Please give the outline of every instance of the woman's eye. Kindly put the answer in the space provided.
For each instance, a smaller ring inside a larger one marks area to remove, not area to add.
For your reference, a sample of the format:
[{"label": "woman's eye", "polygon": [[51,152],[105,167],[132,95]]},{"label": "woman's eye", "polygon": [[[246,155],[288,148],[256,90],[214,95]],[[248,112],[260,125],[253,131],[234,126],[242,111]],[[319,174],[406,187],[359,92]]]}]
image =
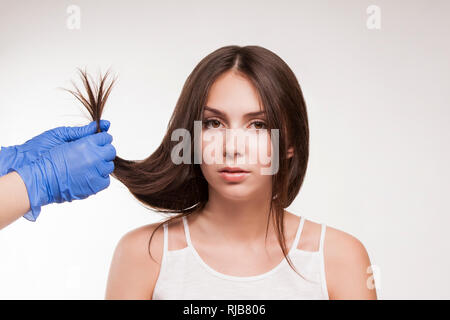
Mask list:
[{"label": "woman's eye", "polygon": [[215,129],[220,128],[217,126],[220,126],[220,121],[213,119],[211,120],[207,120],[203,121],[204,127],[209,128],[208,124],[212,124],[214,126],[211,128]]},{"label": "woman's eye", "polygon": [[[219,129],[221,124],[222,123],[218,120],[214,119],[210,119],[208,120],[204,120],[203,123],[204,128]],[[261,121],[255,121],[250,124],[255,126],[255,129],[263,129],[267,128],[265,122]]]},{"label": "woman's eye", "polygon": [[264,129],[266,128],[266,124],[264,122],[260,121],[256,121],[251,124],[256,124],[255,127],[255,129]]}]

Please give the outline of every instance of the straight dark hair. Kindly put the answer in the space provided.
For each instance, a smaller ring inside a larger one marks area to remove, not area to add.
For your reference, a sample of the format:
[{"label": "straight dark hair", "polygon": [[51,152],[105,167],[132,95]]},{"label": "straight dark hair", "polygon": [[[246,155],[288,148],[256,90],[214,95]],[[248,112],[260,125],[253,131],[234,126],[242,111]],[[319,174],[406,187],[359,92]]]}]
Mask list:
[{"label": "straight dark hair", "polygon": [[[272,178],[272,199],[268,216],[273,218],[278,240],[285,258],[294,271],[298,273],[287,254],[284,232],[284,209],[290,205],[300,190],[306,173],[309,154],[309,130],[307,112],[302,91],[295,75],[286,63],[277,55],[271,51],[259,46],[243,46],[231,45],[217,49],[202,59],[187,78],[168,124],[167,131],[159,147],[148,157],[143,160],[126,160],[116,156],[114,162],[115,168],[111,175],[120,181],[128,188],[132,195],[150,209],[166,214],[170,217],[159,223],[151,235],[148,246],[148,250],[151,257],[150,244],[155,231],[164,224],[202,209],[208,201],[208,184],[201,171],[200,166],[193,161],[189,164],[175,164],[170,160],[171,149],[180,142],[170,140],[173,130],[182,128],[187,129],[194,137],[194,120],[201,121],[210,88],[216,79],[222,74],[231,70],[249,79],[259,93],[263,107],[267,114],[267,129],[279,129],[279,170]],[[82,80],[88,95],[84,97],[74,83],[76,91],[69,90],[88,110],[93,120],[97,121],[98,127],[105,104],[116,78],[107,85],[109,72],[99,78],[99,85],[88,78],[87,72],[79,69]],[[293,157],[287,157],[288,147],[293,147]],[[191,141],[191,161],[193,158],[194,141]],[[269,224],[267,220],[266,237]]]}]

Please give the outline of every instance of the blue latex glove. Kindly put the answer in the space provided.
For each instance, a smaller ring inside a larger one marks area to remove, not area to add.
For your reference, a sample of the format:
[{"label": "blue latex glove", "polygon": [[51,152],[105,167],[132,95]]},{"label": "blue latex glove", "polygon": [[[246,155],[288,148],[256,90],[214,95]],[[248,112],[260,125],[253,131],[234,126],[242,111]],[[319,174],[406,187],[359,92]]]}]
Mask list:
[{"label": "blue latex glove", "polygon": [[[97,129],[97,125],[95,121],[92,121],[91,123],[85,126],[77,127],[68,127],[64,126],[55,128],[47,131],[23,143],[25,144],[6,147],[1,147],[0,154],[0,176],[5,175],[10,167],[19,167],[28,164],[36,159],[44,152],[49,150],[58,145],[79,139],[88,135],[96,133]],[[110,126],[110,122],[107,120],[100,120],[100,127],[101,131],[107,131]]]},{"label": "blue latex glove", "polygon": [[114,169],[113,161],[116,156],[115,148],[111,145],[112,137],[108,132],[100,132],[69,142],[58,145],[49,150],[42,153],[40,157],[28,164],[21,167],[17,166],[10,168],[7,172],[15,171],[22,177],[27,189],[31,210],[23,216],[30,221],[35,221],[40,214],[41,206],[53,203],[70,202],[75,199],[83,199],[108,187],[110,183],[109,175]]}]

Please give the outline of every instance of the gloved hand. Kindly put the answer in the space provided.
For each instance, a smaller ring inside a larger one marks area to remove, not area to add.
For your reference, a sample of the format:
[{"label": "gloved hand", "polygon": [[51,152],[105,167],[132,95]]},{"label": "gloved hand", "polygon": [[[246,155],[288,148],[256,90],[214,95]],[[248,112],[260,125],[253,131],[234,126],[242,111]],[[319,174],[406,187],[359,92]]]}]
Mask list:
[{"label": "gloved hand", "polygon": [[31,210],[23,217],[34,222],[40,214],[41,206],[53,203],[70,202],[75,199],[83,199],[108,187],[110,183],[109,175],[114,169],[113,161],[116,156],[115,148],[111,145],[112,137],[108,132],[100,132],[69,142],[58,145],[47,151],[43,152],[40,157],[28,164],[21,167],[15,166],[9,169],[7,173],[15,171],[21,176],[27,188]]},{"label": "gloved hand", "polygon": [[[6,174],[8,169],[12,167],[19,167],[28,164],[36,159],[44,152],[49,150],[58,145],[79,139],[88,135],[96,133],[97,129],[97,125],[95,121],[92,121],[91,123],[85,126],[77,127],[68,127],[64,126],[55,128],[47,131],[23,143],[25,144],[6,147],[1,147],[0,154],[0,176]],[[110,122],[107,120],[100,120],[100,127],[101,131],[107,131],[110,126]]]}]

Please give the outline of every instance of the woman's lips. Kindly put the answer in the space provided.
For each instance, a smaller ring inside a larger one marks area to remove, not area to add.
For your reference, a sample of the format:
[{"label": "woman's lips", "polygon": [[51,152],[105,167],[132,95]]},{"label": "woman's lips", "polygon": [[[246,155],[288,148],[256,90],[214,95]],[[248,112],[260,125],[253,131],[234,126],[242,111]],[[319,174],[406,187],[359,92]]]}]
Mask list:
[{"label": "woman's lips", "polygon": [[220,171],[219,173],[222,178],[227,181],[232,182],[239,182],[245,179],[250,173],[245,171],[230,172],[228,171]]}]

